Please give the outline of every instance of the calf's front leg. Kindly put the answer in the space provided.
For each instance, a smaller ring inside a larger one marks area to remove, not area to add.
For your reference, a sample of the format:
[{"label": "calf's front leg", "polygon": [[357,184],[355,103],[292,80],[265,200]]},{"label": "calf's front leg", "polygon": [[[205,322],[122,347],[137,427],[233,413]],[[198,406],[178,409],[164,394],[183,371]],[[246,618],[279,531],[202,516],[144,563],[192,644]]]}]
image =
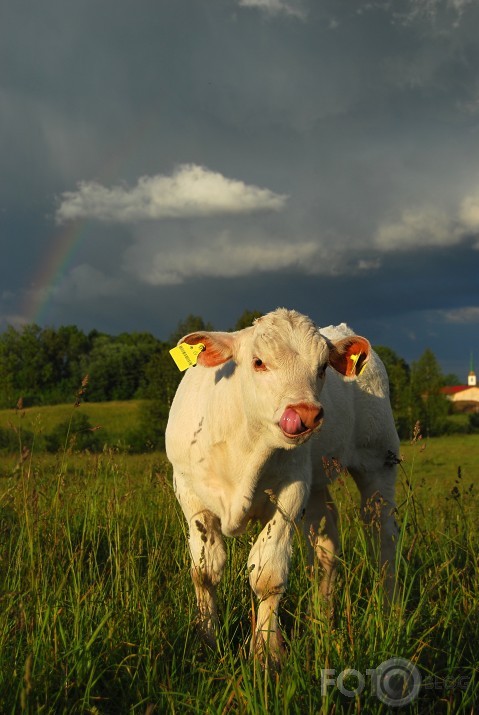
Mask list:
[{"label": "calf's front leg", "polygon": [[185,515],[189,529],[189,544],[191,560],[191,573],[196,595],[198,610],[198,629],[201,637],[210,647],[215,647],[218,622],[216,590],[222,576],[226,560],[226,551],[219,518],[205,508],[199,499],[190,492],[179,487],[179,480],[176,480],[176,495]]},{"label": "calf's front leg", "polygon": [[218,518],[209,511],[205,510],[194,514],[190,521],[189,529],[190,533],[189,541],[191,556],[191,573],[197,600],[199,620],[199,633],[203,640],[211,647],[216,647],[216,633],[218,625],[216,590],[221,578],[226,560],[226,552]]},{"label": "calf's front leg", "polygon": [[278,621],[278,610],[280,601],[287,584],[291,554],[292,530],[291,524],[285,523],[281,514],[276,513],[263,529],[251,550],[248,561],[250,585],[258,600],[255,629],[252,642],[252,653],[259,658],[262,665],[270,665],[273,669],[279,669],[284,653],[284,647]]},{"label": "calf's front leg", "polygon": [[284,646],[278,620],[279,603],[287,585],[292,548],[292,542],[296,519],[300,515],[308,490],[306,483],[296,482],[281,490],[277,499],[272,493],[271,498],[276,507],[271,517],[262,530],[250,551],[248,562],[250,585],[258,600],[255,629],[252,638],[252,654],[260,659],[261,664],[274,670],[279,670],[284,654]]}]

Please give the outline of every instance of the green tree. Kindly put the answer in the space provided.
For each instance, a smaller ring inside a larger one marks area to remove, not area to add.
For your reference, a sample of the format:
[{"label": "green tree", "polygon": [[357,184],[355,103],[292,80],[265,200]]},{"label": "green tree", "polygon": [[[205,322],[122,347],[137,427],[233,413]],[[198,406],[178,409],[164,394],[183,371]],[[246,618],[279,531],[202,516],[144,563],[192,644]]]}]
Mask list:
[{"label": "green tree", "polygon": [[140,415],[140,430],[130,435],[130,441],[141,448],[146,444],[162,449],[164,445],[164,436],[171,404],[176,391],[183,375],[178,369],[168,351],[177,344],[180,339],[188,333],[209,330],[213,330],[213,325],[205,322],[202,317],[190,314],[187,318],[179,322],[176,328],[170,336],[168,342],[162,344],[155,352],[145,369],[145,382],[146,386],[142,394],[145,398]]},{"label": "green tree", "polygon": [[38,325],[30,324],[24,326],[21,331],[9,326],[1,336],[0,357],[0,372],[6,381],[7,385],[8,395],[4,395],[4,399],[10,400],[14,394],[15,404],[19,397],[23,397],[25,405],[34,404],[41,400],[42,389],[49,378],[49,368],[45,363],[40,341],[41,329]]},{"label": "green tree", "polygon": [[423,435],[432,436],[444,433],[447,424],[448,404],[447,398],[439,391],[444,383],[444,379],[440,367],[434,354],[430,349],[426,349],[418,361],[412,363],[410,382],[411,386],[410,395],[410,410],[414,421],[419,420]]},{"label": "green tree", "polygon": [[90,400],[129,399],[139,395],[145,386],[145,367],[161,343],[149,333],[126,333],[113,337],[93,331],[87,336],[75,326],[63,326],[57,330],[50,327],[42,329],[33,323],[18,330],[10,326],[0,336],[0,407],[13,407],[21,395],[26,406],[37,404],[51,404],[70,401],[75,394],[85,374],[90,373],[91,378],[88,396]]},{"label": "green tree", "polygon": [[443,376],[443,386],[454,386],[462,384],[460,380],[456,374],[452,373],[447,373],[447,374]]},{"label": "green tree", "polygon": [[144,401],[140,410],[140,428],[138,433],[132,436],[134,442],[142,449],[146,444],[158,448],[164,448],[164,436],[171,404],[178,386],[183,375],[178,369],[169,352],[171,345],[164,343],[155,354],[146,367],[145,372],[147,387],[144,393]]},{"label": "green tree", "polygon": [[210,331],[214,329],[211,323],[204,321],[202,317],[196,315],[190,314],[184,320],[179,322],[176,328],[169,337],[168,343],[171,343],[171,347],[175,346],[181,338],[188,334],[193,332]]},{"label": "green tree", "polygon": [[35,404],[42,401],[41,397],[42,389],[45,383],[50,378],[49,368],[45,363],[41,348],[40,338],[41,332],[41,328],[35,324],[29,324],[24,326],[18,337],[15,356],[17,365],[15,378],[16,386],[22,396],[23,396],[25,405],[31,404]]},{"label": "green tree", "polygon": [[47,327],[40,333],[40,348],[44,365],[43,372],[45,379],[43,387],[45,401],[51,404],[68,401],[72,398],[79,386],[83,376],[81,369],[81,358],[88,353],[92,345],[86,335],[75,326],[63,326],[56,330]]},{"label": "green tree", "polygon": [[81,379],[79,366],[81,356],[91,348],[88,338],[75,326],[67,326],[56,330],[50,327],[43,329],[34,324],[28,324],[19,331],[10,326],[0,337],[0,404],[7,407],[15,404],[19,396],[23,397],[25,405],[40,404],[49,404],[66,401],[70,399]]},{"label": "green tree", "polygon": [[246,309],[238,319],[233,330],[237,331],[251,326],[256,319],[262,317],[263,313],[255,310],[251,311],[251,310]]},{"label": "green tree", "polygon": [[145,387],[145,368],[157,348],[158,342],[151,336],[143,334],[136,334],[128,335],[124,334],[114,338],[107,335],[97,335],[94,339],[93,346],[89,354],[81,360],[82,374],[89,374],[88,400],[93,401],[127,400],[137,396]]},{"label": "green tree", "polygon": [[18,373],[20,366],[20,362],[18,345],[19,341],[19,334],[12,326],[8,326],[4,332],[0,337],[0,407],[5,408],[13,408],[21,395],[15,378]]},{"label": "green tree", "polygon": [[378,354],[385,366],[388,375],[390,390],[390,400],[398,433],[401,439],[408,438],[412,431],[413,425],[410,410],[410,369],[405,360],[397,355],[393,350],[388,347],[382,346],[375,346],[374,349]]}]

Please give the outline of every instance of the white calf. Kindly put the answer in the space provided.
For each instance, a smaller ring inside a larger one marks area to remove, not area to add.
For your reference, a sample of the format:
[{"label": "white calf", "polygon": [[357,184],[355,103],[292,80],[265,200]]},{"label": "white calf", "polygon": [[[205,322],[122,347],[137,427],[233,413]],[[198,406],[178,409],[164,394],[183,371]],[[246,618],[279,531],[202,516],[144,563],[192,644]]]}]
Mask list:
[{"label": "white calf", "polygon": [[259,600],[253,648],[262,659],[267,652],[274,664],[281,656],[281,640],[277,616],[279,602],[287,583],[294,525],[306,509],[304,525],[308,536],[314,534],[314,547],[325,572],[321,588],[326,596],[331,590],[338,544],[336,521],[331,505],[324,460],[338,460],[353,476],[361,492],[365,519],[370,512],[367,507],[368,499],[382,500],[378,506],[382,539],[381,561],[394,567],[394,521],[391,514],[394,503],[395,465],[387,454],[397,454],[398,442],[388,398],[388,385],[385,369],[366,339],[356,336],[344,325],[319,331],[310,319],[294,311],[279,309],[257,320],[252,327],[233,333],[210,332],[187,334],[180,342],[205,346],[198,358],[198,365],[188,370],[178,389],[171,408],[166,434],[166,451],[173,466],[175,491],[188,523],[192,570],[203,637],[213,645],[217,620],[216,591],[227,558],[223,538],[243,533],[250,520],[259,520],[264,527],[249,554],[248,565],[251,586]]}]

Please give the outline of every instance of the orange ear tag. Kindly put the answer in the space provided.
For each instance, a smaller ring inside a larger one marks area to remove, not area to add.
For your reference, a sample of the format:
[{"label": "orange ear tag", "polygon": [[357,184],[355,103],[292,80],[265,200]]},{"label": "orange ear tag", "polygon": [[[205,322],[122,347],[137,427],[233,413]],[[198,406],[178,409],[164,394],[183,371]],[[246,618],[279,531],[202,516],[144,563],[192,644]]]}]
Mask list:
[{"label": "orange ear tag", "polygon": [[169,351],[179,370],[184,371],[190,367],[195,366],[197,363],[198,356],[205,348],[204,344],[200,343],[193,345],[186,343],[181,343]]},{"label": "orange ear tag", "polygon": [[[361,352],[357,354],[351,354],[349,357],[353,364],[354,373],[356,370],[357,363],[362,354]],[[357,374],[359,376],[361,375],[366,365],[366,360]]]}]

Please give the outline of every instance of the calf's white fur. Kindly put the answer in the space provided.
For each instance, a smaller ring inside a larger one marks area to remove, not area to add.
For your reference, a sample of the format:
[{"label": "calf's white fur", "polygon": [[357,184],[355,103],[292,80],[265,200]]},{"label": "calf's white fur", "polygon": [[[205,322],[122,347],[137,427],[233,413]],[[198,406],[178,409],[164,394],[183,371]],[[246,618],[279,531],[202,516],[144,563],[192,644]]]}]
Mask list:
[{"label": "calf's white fur", "polygon": [[166,435],[167,455],[173,466],[175,491],[188,524],[192,569],[202,636],[213,645],[217,622],[216,589],[225,566],[226,554],[223,536],[241,535],[250,520],[259,520],[264,527],[249,553],[248,565],[250,584],[259,601],[252,649],[263,659],[279,662],[282,650],[278,619],[278,604],[287,584],[294,524],[302,519],[306,537],[324,570],[321,590],[328,597],[333,583],[338,542],[335,510],[328,489],[332,474],[327,465],[332,461],[349,470],[360,491],[365,522],[371,517],[370,500],[374,501],[380,535],[380,562],[386,566],[388,587],[393,588],[396,528],[393,516],[396,467],[394,458],[399,446],[389,401],[387,376],[383,365],[364,338],[354,335],[345,324],[318,330],[310,319],[292,310],[279,309],[257,320],[253,326],[234,333],[205,332],[186,335],[181,342],[204,345],[197,366],[188,370],[179,386],[170,411]]}]

